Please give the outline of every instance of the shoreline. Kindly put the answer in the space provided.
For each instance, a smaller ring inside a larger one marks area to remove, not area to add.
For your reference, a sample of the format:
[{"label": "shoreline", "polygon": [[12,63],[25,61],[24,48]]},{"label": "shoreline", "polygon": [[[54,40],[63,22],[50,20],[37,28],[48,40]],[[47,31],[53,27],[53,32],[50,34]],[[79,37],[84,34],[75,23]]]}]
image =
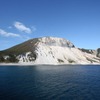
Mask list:
[{"label": "shoreline", "polygon": [[0,63],[0,66],[63,66],[66,65],[64,66],[72,65],[72,66],[76,65],[74,66],[79,65],[77,66],[82,65],[84,66],[85,65],[100,65],[100,64],[95,64],[97,63],[91,64],[28,64],[24,63],[26,64],[18,63]]}]

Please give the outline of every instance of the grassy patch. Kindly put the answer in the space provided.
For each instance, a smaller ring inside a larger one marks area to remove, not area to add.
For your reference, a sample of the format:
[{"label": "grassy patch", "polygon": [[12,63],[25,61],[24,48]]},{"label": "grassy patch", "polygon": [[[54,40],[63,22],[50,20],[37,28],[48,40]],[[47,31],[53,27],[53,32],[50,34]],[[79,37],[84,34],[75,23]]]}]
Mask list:
[{"label": "grassy patch", "polygon": [[63,63],[64,61],[62,59],[58,59],[58,61],[59,63]]},{"label": "grassy patch", "polygon": [[68,59],[68,62],[71,63],[75,63],[75,61],[71,59]]}]

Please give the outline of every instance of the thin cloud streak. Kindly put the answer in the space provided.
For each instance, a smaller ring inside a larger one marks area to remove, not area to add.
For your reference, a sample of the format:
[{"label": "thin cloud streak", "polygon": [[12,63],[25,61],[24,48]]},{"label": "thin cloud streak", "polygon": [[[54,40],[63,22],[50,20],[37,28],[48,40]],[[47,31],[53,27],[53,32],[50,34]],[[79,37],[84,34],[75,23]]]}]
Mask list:
[{"label": "thin cloud streak", "polygon": [[0,29],[0,35],[4,36],[5,37],[20,37],[20,35],[18,34],[13,33],[9,32],[4,31],[6,30]]},{"label": "thin cloud streak", "polygon": [[14,25],[15,28],[22,32],[28,33],[32,33],[32,32],[31,28],[26,27],[23,23],[19,22],[15,22]]}]

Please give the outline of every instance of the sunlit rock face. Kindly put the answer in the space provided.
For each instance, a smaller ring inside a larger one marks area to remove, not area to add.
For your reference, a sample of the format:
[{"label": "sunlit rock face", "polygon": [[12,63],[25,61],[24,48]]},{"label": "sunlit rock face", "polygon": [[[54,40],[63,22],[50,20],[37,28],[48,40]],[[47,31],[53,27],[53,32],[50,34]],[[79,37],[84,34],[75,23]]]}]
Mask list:
[{"label": "sunlit rock face", "polygon": [[[43,37],[41,38],[36,38],[32,39],[20,44],[6,50],[0,52],[1,59],[0,61],[3,62],[16,62],[20,64],[49,64],[53,65],[66,64],[100,64],[100,49],[96,50],[90,50],[77,48],[74,44],[67,40],[62,38],[52,37]],[[6,60],[5,57],[8,57]]]},{"label": "sunlit rock face", "polygon": [[67,47],[75,47],[74,44],[67,40],[62,38],[50,37],[44,37],[39,39],[40,43],[41,44],[42,44],[50,46],[54,46]]}]

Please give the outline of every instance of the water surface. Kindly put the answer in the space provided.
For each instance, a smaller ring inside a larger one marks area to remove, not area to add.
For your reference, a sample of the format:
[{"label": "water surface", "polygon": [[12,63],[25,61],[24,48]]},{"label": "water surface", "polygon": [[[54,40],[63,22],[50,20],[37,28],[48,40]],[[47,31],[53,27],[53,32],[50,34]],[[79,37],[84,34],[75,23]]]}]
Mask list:
[{"label": "water surface", "polygon": [[85,66],[79,65],[53,66],[45,66],[41,65],[43,66],[0,66],[0,100],[100,100],[100,66],[98,65],[89,65]]}]

